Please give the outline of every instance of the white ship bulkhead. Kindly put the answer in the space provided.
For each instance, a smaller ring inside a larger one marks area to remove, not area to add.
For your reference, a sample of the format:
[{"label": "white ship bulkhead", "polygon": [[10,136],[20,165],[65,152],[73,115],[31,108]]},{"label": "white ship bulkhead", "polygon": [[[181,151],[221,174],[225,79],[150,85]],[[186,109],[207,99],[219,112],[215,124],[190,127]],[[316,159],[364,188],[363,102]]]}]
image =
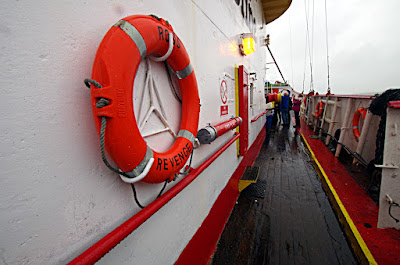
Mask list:
[{"label": "white ship bulkhead", "polygon": [[[141,209],[134,202],[131,186],[121,181],[118,175],[106,168],[100,157],[99,136],[96,131],[91,110],[90,93],[82,81],[91,76],[92,66],[98,45],[110,27],[122,18],[136,14],[153,14],[168,20],[188,51],[197,78],[201,106],[200,111],[199,130],[209,124],[216,124],[235,116],[235,65],[244,65],[249,72],[257,73],[256,80],[250,78],[249,82],[254,83],[253,104],[249,110],[249,148],[264,127],[266,120],[265,115],[255,122],[250,120],[264,111],[264,94],[266,47],[262,44],[267,33],[260,0],[248,2],[252,12],[252,20],[242,16],[242,3],[237,4],[235,0],[217,1],[180,0],[164,1],[149,0],[95,1],[50,1],[38,0],[33,2],[17,1],[5,1],[0,12],[0,36],[1,57],[0,86],[3,96],[0,121],[0,166],[2,174],[0,187],[1,231],[0,260],[2,264],[63,264],[70,261]],[[238,157],[236,143],[231,146],[194,181],[102,259],[99,264],[170,264],[174,263],[208,214],[215,201],[242,159]],[[163,64],[151,62],[152,70],[171,129],[177,133],[180,121],[179,104],[171,93]],[[231,131],[194,151],[192,167],[196,168],[234,135]],[[141,204],[147,205],[155,199],[163,184],[137,183],[136,187]],[[255,34],[256,52],[248,56],[242,56],[238,47],[239,34],[251,32]],[[153,149],[163,151],[174,141],[168,131],[145,139]],[[142,63],[135,80],[135,113],[138,110],[146,68]],[[228,87],[228,114],[221,115],[220,83],[225,79]],[[162,125],[153,113],[143,130],[148,133]],[[145,92],[147,98],[142,111],[149,107],[148,96]],[[176,182],[166,185],[170,189]]]}]

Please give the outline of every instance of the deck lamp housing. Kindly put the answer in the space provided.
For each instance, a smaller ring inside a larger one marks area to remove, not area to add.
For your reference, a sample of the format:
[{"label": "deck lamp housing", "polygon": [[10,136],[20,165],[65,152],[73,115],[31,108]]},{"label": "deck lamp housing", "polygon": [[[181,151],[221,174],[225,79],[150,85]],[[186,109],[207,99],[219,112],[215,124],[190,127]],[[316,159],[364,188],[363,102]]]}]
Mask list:
[{"label": "deck lamp housing", "polygon": [[255,43],[254,38],[252,33],[244,33],[240,35],[239,47],[241,52],[243,55],[247,55],[251,54],[255,52]]}]

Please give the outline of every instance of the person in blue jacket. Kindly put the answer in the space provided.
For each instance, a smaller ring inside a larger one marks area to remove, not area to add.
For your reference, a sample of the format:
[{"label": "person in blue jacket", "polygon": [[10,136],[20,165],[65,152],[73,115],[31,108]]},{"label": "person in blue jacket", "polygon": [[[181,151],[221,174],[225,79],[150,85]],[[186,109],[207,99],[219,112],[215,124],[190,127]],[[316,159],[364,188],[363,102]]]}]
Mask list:
[{"label": "person in blue jacket", "polygon": [[290,122],[289,117],[289,107],[290,95],[290,91],[286,90],[285,89],[282,93],[281,101],[280,106],[281,113],[284,127],[285,126],[288,126]]}]

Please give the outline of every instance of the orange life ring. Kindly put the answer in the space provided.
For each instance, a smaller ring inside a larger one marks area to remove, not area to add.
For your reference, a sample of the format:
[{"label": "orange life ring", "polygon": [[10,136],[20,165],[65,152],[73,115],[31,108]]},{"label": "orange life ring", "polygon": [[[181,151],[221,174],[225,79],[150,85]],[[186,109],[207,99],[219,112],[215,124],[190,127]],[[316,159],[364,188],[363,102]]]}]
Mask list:
[{"label": "orange life ring", "polygon": [[[200,103],[196,78],[187,52],[182,42],[174,32],[171,25],[166,21],[155,16],[135,15],[124,18],[116,23],[107,33],[100,44],[94,62],[92,74],[92,79],[98,82],[102,88],[91,85],[91,103],[96,127],[99,134],[101,129],[101,121],[103,117],[107,117],[107,125],[105,135],[105,150],[120,169],[134,179],[147,170],[147,174],[141,181],[151,183],[160,183],[173,177],[185,164],[191,154],[198,126]],[[177,76],[182,98],[182,113],[180,130],[174,143],[168,151],[161,153],[152,150],[147,144],[141,135],[134,115],[133,98],[133,85],[138,68],[142,59],[150,55],[163,56],[169,49],[169,36],[173,36],[173,46],[172,51],[166,61]],[[108,100],[109,104],[101,108],[96,107],[96,103],[102,98]],[[125,182],[129,182],[129,178],[121,176]]]},{"label": "orange life ring", "polygon": [[367,111],[365,108],[361,107],[359,107],[354,114],[353,119],[353,123],[352,128],[354,137],[357,142],[359,141],[360,134],[359,127],[359,120],[361,116],[363,121],[364,121],[366,116]]},{"label": "orange life ring", "polygon": [[321,101],[319,101],[316,106],[315,118],[316,117],[318,119],[322,113],[323,109],[323,102]]}]

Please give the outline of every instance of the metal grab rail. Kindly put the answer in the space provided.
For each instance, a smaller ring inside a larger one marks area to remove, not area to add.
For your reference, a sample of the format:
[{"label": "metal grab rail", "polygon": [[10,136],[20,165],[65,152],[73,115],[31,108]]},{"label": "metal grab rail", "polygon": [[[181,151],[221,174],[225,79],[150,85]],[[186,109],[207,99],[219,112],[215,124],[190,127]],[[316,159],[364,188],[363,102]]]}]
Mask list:
[{"label": "metal grab rail", "polygon": [[269,110],[266,110],[266,111],[260,114],[250,121],[253,122],[254,122],[258,120],[259,118],[267,113],[268,113]]},{"label": "metal grab rail", "polygon": [[162,207],[193,181],[195,179],[217,158],[231,145],[238,139],[240,134],[235,132],[235,136],[205,161],[200,166],[193,170],[184,178],[173,187],[160,197],[151,203],[146,207],[123,223],[101,239],[69,263],[70,265],[81,264],[93,264],[99,260],[124,239]]}]

